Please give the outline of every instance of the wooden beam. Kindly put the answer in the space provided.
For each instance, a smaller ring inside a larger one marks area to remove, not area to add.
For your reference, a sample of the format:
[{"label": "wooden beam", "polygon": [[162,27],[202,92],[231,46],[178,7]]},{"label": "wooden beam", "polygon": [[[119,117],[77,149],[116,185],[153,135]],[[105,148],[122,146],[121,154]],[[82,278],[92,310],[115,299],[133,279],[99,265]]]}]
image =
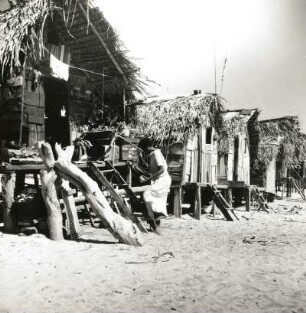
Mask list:
[{"label": "wooden beam", "polygon": [[173,189],[174,195],[173,208],[174,212],[174,216],[177,218],[181,218],[182,216],[182,187],[180,186],[178,187],[174,187]]},{"label": "wooden beam", "polygon": [[[96,29],[94,25],[89,20],[89,26],[97,37],[111,60],[118,71],[123,78],[126,84],[128,81],[124,74],[124,73],[120,66],[111,53],[103,39],[99,33]],[[81,1],[78,1],[78,5],[82,12],[86,20],[88,18],[85,10],[80,2]]]},{"label": "wooden beam", "polygon": [[134,223],[137,225],[140,230],[141,231],[146,233],[147,232],[143,225],[142,225],[140,221],[133,213],[125,204],[122,198],[118,194],[115,190],[111,184],[102,173],[98,169],[93,163],[89,163],[89,168],[92,172],[97,180],[107,189],[111,196],[116,202],[122,210],[127,217]]},{"label": "wooden beam", "polygon": [[70,189],[69,184],[66,180],[62,184],[61,188],[61,192],[63,200],[65,205],[67,216],[69,222],[70,234],[70,238],[74,240],[78,239],[79,238],[79,234],[81,230],[79,222],[74,198],[70,191],[73,189]]}]

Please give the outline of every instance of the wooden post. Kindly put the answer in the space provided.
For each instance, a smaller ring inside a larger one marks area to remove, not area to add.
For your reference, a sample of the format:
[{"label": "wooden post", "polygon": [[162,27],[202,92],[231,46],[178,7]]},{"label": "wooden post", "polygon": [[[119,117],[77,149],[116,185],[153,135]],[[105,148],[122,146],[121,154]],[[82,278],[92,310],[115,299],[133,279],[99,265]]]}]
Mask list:
[{"label": "wooden post", "polygon": [[198,179],[197,181],[201,183],[202,181],[203,183],[203,176],[202,178],[203,170],[202,152],[203,148],[202,140],[202,126],[200,126],[198,132]]},{"label": "wooden post", "polygon": [[15,222],[13,217],[12,214],[12,206],[14,202],[15,185],[16,179],[16,174],[12,172],[10,172],[1,176],[2,182],[1,181],[2,188],[3,210],[4,231],[11,233],[15,232],[16,228]]},{"label": "wooden post", "polygon": [[197,186],[195,192],[195,198],[194,213],[194,217],[199,220],[200,220],[201,214],[201,187],[199,186]]},{"label": "wooden post", "polygon": [[233,205],[233,199],[232,192],[232,188],[229,187],[228,190],[228,202],[231,208]]},{"label": "wooden post", "polygon": [[74,199],[73,194],[76,190],[70,189],[69,184],[66,180],[62,184],[61,192],[63,200],[65,205],[67,216],[69,222],[70,234],[71,239],[75,240],[78,239],[80,231],[81,231],[79,222],[76,208]]},{"label": "wooden post", "polygon": [[175,187],[173,190],[174,194],[174,204],[173,202],[174,210],[174,216],[177,218],[181,218],[182,214],[182,188],[180,185],[179,187]]},{"label": "wooden post", "polygon": [[131,162],[127,162],[128,173],[127,174],[127,179],[126,179],[128,187],[131,187],[132,185],[132,167]]},{"label": "wooden post", "polygon": [[245,191],[246,208],[246,211],[250,211],[251,195],[251,188],[250,186],[246,186]]},{"label": "wooden post", "polygon": [[290,191],[290,180],[287,176],[286,180],[287,182],[286,197],[290,197],[291,196]]}]

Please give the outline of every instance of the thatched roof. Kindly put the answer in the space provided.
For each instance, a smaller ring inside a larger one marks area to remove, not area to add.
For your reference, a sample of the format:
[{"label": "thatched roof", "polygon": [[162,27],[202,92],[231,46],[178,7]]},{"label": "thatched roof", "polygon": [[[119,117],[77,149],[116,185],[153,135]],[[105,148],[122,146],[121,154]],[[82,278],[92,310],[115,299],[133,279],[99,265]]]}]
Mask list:
[{"label": "thatched roof", "polygon": [[136,116],[137,128],[140,135],[148,137],[160,144],[165,144],[183,142],[196,132],[197,128],[201,125],[212,126],[216,127],[219,124],[220,114],[223,109],[222,100],[219,96],[212,94],[202,94],[198,95],[188,96],[150,98],[145,101],[140,102],[136,104]]},{"label": "thatched roof", "polygon": [[220,134],[218,135],[225,137],[233,137],[239,134],[240,133],[247,133],[247,128],[249,119],[259,110],[256,109],[242,109],[238,110],[229,110],[222,113],[222,126],[220,130]]},{"label": "thatched roof", "polygon": [[[69,50],[71,54],[71,65],[100,73],[104,72],[105,76],[104,83],[105,89],[121,89],[124,85],[128,91],[127,98],[131,98],[129,91],[142,91],[143,83],[140,78],[137,66],[127,57],[126,50],[112,26],[107,22],[102,13],[98,9],[91,6],[88,0],[71,0],[67,1],[59,0],[35,0],[21,1],[17,1],[16,6],[4,12],[0,12],[0,63],[2,72],[6,69],[13,70],[15,66],[20,66],[20,54],[25,53],[27,57],[36,60],[41,59],[46,50],[43,48],[44,36],[44,28],[46,20],[50,18],[51,24],[61,41]],[[88,73],[88,78],[92,79],[95,84],[102,84],[102,77]]]},{"label": "thatched roof", "polygon": [[231,140],[236,136],[240,134],[245,134],[248,139],[248,123],[254,114],[258,114],[258,109],[240,109],[238,110],[229,110],[222,112],[221,117],[221,122],[219,126],[219,136],[218,153],[228,153],[230,148]]},{"label": "thatched roof", "polygon": [[301,161],[305,160],[306,154],[306,144],[305,135],[300,132],[300,124],[297,116],[285,116],[285,117],[273,119],[265,120],[259,122],[260,138],[257,157],[259,162],[265,166],[267,166],[271,161],[277,157],[283,168],[290,168],[300,166]]}]

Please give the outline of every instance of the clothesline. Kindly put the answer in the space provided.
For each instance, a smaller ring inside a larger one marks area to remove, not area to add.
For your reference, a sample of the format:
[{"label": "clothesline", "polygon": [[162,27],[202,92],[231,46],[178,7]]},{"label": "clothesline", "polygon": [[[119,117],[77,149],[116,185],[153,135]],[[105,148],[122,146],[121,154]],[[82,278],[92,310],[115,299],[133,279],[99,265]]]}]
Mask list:
[{"label": "clothesline", "polygon": [[108,74],[101,73],[86,69],[79,67],[64,63],[64,62],[60,60],[54,55],[45,47],[43,48],[51,55],[64,65],[70,68],[73,68],[81,71],[90,73],[96,75],[104,77],[107,77],[114,78],[114,76],[106,75]]},{"label": "clothesline", "polygon": [[109,77],[113,78],[113,76],[108,75],[101,73],[96,72],[89,70],[78,67],[71,65],[67,65],[71,68],[77,69],[82,71],[91,73],[97,75],[105,77]]}]

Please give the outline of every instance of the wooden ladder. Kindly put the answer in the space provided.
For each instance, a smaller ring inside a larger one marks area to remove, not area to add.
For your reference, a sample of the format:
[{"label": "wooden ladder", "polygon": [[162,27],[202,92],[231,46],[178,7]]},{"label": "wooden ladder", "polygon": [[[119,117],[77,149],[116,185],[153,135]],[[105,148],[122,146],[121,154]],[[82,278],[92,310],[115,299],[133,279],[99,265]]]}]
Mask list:
[{"label": "wooden ladder", "polygon": [[267,203],[263,195],[259,190],[257,186],[252,186],[251,191],[252,194],[256,202],[258,202],[259,206],[258,211],[262,210],[268,213],[269,213],[269,209],[270,211],[271,209]]},{"label": "wooden ladder", "polygon": [[135,193],[130,189],[128,185],[124,179],[120,174],[113,166],[110,162],[106,162],[110,169],[104,171],[100,171],[93,162],[89,162],[88,165],[91,172],[97,180],[98,182],[102,184],[104,188],[108,191],[111,197],[120,208],[123,214],[131,220],[137,225],[141,232],[147,233],[147,229],[143,226],[139,219],[134,214],[131,209],[123,199],[116,191],[113,186],[111,182],[106,178],[105,173],[112,173],[112,177],[115,177],[119,183],[120,189],[124,189],[126,194],[130,199],[132,206],[142,209],[143,205],[137,197]]},{"label": "wooden ladder", "polygon": [[221,212],[228,221],[234,221],[234,219],[235,219],[239,220],[237,216],[229,204],[215,185],[208,184],[209,187],[212,192],[213,192],[214,196],[214,201],[217,206],[220,210]]},{"label": "wooden ladder", "polygon": [[294,177],[289,177],[289,178],[292,182],[294,186],[298,192],[301,196],[303,200],[306,200],[305,194],[304,194],[303,190],[299,187],[297,182],[296,179],[292,178]]}]

